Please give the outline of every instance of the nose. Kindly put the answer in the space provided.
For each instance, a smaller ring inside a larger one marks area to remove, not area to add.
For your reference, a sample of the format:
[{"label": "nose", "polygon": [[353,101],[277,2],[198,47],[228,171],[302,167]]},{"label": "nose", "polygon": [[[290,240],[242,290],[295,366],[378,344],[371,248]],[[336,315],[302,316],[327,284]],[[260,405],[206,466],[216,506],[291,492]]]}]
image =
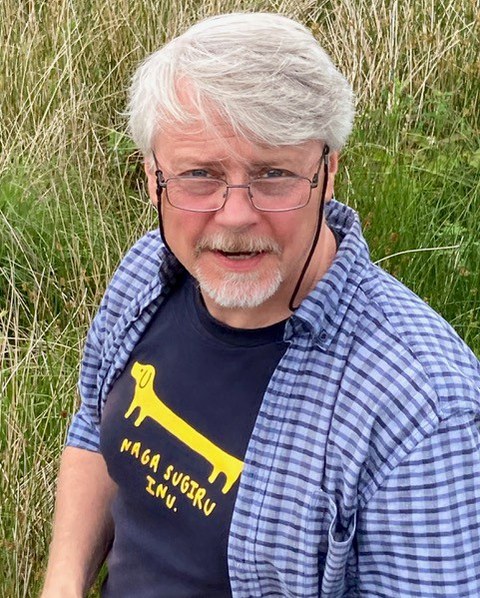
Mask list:
[{"label": "nose", "polygon": [[227,196],[226,201],[222,209],[215,213],[215,217],[217,224],[233,230],[242,230],[255,224],[260,220],[261,216],[260,212],[254,208],[249,195],[249,190],[246,185],[233,185],[227,189]]}]

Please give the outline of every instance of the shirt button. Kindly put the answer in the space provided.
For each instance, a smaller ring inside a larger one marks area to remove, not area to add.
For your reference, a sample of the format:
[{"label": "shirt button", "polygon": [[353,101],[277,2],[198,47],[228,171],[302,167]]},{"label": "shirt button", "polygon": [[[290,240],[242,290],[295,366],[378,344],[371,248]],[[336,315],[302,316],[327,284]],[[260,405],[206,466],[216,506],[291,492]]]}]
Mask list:
[{"label": "shirt button", "polygon": [[327,337],[327,332],[324,330],[322,330],[319,335],[319,339],[323,342],[326,341]]}]

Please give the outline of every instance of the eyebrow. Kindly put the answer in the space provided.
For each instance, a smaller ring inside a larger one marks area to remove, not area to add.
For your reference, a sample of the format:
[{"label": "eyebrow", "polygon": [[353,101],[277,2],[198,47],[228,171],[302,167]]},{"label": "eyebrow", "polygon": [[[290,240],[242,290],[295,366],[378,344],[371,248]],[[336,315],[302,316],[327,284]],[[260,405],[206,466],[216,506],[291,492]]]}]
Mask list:
[{"label": "eyebrow", "polygon": [[[181,158],[175,166],[180,169],[189,168],[202,169],[217,168],[220,166],[224,167],[228,158],[215,160],[205,160],[194,158]],[[270,160],[259,160],[251,163],[246,161],[245,164],[248,168],[249,171],[255,171],[266,167],[273,168],[287,168],[291,169],[294,165],[287,159],[274,159]]]}]

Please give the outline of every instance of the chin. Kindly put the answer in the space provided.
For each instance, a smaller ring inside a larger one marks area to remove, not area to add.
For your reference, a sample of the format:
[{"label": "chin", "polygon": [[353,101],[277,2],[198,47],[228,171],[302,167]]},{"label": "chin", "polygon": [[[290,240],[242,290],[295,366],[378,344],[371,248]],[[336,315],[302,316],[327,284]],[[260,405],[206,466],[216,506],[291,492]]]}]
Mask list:
[{"label": "chin", "polygon": [[220,307],[228,309],[249,309],[258,307],[277,293],[283,281],[282,273],[277,269],[272,269],[263,275],[257,272],[249,273],[225,273],[220,276],[211,276],[198,267],[193,275],[198,281],[202,294],[207,296]]}]

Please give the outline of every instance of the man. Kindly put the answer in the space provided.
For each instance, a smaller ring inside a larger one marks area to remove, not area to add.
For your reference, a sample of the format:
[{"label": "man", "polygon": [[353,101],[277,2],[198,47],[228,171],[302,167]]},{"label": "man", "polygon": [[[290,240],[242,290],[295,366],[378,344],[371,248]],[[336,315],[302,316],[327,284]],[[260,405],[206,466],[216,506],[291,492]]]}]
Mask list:
[{"label": "man", "polygon": [[149,57],[135,73],[130,100],[130,132],[144,154],[149,194],[159,213],[159,230],[147,234],[127,254],[109,286],[87,338],[80,383],[82,406],[73,421],[60,468],[54,534],[43,597],[83,596],[108,551],[108,575],[101,594],[106,597],[385,597],[480,596],[480,550],[479,363],[453,330],[422,301],[371,262],[356,213],[332,199],[338,154],[350,131],[354,108],[350,87],[308,31],[288,18],[270,14],[231,14],[202,21]]}]

